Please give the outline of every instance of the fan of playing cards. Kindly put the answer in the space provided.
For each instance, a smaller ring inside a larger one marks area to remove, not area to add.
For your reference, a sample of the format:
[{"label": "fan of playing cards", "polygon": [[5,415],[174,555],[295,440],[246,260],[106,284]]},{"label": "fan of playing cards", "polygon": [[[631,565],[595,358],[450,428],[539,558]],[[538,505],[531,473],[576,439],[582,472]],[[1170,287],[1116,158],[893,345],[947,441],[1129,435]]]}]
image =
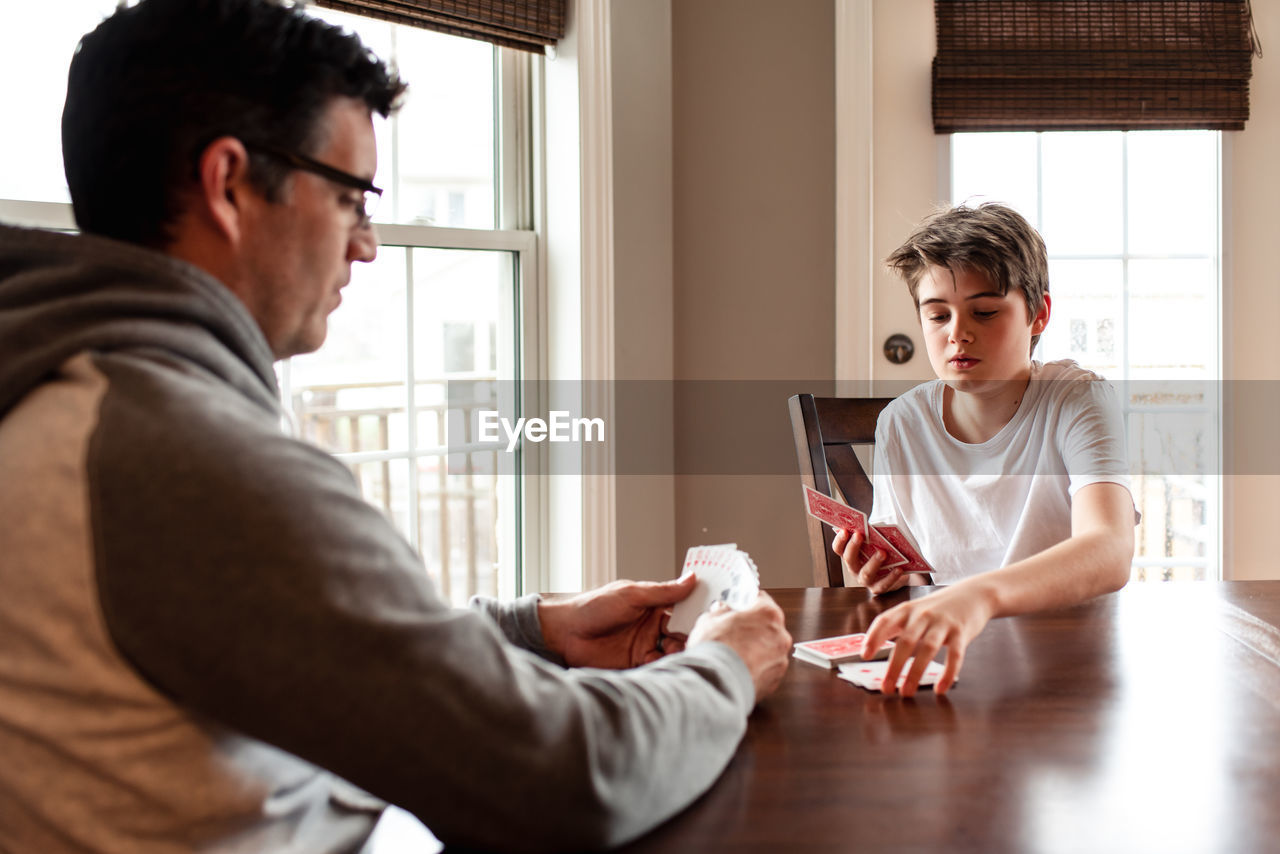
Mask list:
[{"label": "fan of playing cards", "polygon": [[667,625],[667,632],[687,634],[692,628],[698,616],[718,600],[736,610],[748,607],[758,598],[759,580],[757,568],[747,553],[737,549],[736,544],[729,544],[693,547],[688,550],[681,575],[697,574],[698,582],[689,597],[675,605]]},{"label": "fan of playing cards", "polygon": [[903,572],[929,573],[933,570],[906,533],[896,525],[870,525],[866,514],[859,510],[805,485],[804,490],[807,513],[834,528],[842,528],[862,535],[863,541],[859,555],[860,562],[865,563],[880,549],[887,554],[880,566],[881,570],[900,567]]}]

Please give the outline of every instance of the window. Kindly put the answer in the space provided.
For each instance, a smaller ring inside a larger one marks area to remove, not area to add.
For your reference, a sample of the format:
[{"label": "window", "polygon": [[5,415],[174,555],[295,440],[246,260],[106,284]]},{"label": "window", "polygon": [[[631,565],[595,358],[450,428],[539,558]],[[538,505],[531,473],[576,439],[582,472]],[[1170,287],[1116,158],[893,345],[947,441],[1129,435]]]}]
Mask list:
[{"label": "window", "polygon": [[[282,397],[300,435],[327,449],[351,469],[365,498],[383,511],[422,555],[443,596],[460,605],[474,592],[509,597],[522,592],[523,517],[528,511],[519,464],[500,463],[492,445],[477,446],[457,408],[513,410],[520,402],[507,399],[539,344],[536,329],[525,324],[538,293],[537,240],[530,223],[532,116],[531,79],[541,58],[475,41],[312,7],[310,13],[357,32],[380,57],[396,64],[411,87],[406,107],[389,121],[375,121],[379,158],[378,183],[386,189],[375,216],[382,245],[375,263],[355,265],[340,308],[330,317],[328,338],[322,350],[277,365]],[[41,227],[74,228],[61,160],[59,134],[67,65],[77,39],[115,9],[117,0],[68,0],[57,7],[33,4],[0,15],[0,73],[26,83],[5,88],[0,105],[9,116],[24,116],[23,132],[5,135],[5,160],[25,167],[0,171],[0,220]]]},{"label": "window", "polygon": [[1220,485],[1219,480],[1219,230],[1220,134],[1209,131],[1147,131],[1143,132],[981,133],[952,135],[951,196],[954,202],[1002,201],[1019,210],[1043,234],[1049,254],[1053,315],[1034,356],[1041,360],[1069,358],[1115,382],[1124,402],[1136,504],[1144,516],[1137,533],[1134,578],[1140,580],[1219,578]]},{"label": "window", "polygon": [[422,555],[443,596],[459,606],[475,593],[510,597],[522,592],[520,535],[523,498],[519,470],[500,461],[492,445],[481,449],[470,434],[475,410],[515,406],[498,400],[499,391],[516,387],[530,342],[519,322],[536,293],[534,253],[537,241],[512,200],[530,197],[530,188],[517,183],[528,174],[528,107],[504,111],[503,104],[529,105],[528,67],[540,58],[471,40],[314,7],[310,13],[356,32],[379,56],[396,65],[411,87],[405,107],[378,128],[379,178],[387,190],[375,216],[382,242],[377,261],[356,267],[342,305],[331,317],[327,343],[318,352],[290,360],[280,367],[282,392],[303,436],[328,450],[351,467],[366,498],[382,509]]}]

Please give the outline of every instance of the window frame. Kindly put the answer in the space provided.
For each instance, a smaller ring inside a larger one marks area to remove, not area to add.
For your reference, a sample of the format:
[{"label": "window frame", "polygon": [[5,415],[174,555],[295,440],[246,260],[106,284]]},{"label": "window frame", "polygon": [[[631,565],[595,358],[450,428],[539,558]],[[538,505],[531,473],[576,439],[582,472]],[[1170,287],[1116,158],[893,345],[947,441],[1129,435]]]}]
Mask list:
[{"label": "window frame", "polygon": [[22,227],[37,228],[71,232],[78,231],[74,218],[71,203],[20,200],[0,198],[0,221]]}]

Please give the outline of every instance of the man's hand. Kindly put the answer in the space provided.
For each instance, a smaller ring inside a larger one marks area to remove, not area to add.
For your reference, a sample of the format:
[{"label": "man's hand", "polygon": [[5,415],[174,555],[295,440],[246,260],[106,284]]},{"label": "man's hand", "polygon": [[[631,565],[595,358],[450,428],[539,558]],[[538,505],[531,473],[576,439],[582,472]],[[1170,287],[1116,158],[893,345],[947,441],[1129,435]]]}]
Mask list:
[{"label": "man's hand", "polygon": [[914,655],[914,661],[902,687],[902,696],[912,697],[928,664],[942,647],[947,649],[944,671],[934,688],[937,695],[945,694],[954,683],[962,666],[967,645],[979,634],[994,615],[994,604],[986,589],[986,579],[979,576],[941,590],[926,597],[905,602],[880,614],[868,628],[865,644],[867,650],[879,649],[885,640],[893,640],[895,644],[883,682],[882,693],[894,694],[905,662]]},{"label": "man's hand", "polygon": [[880,595],[910,584],[910,576],[899,567],[884,570],[880,568],[886,556],[882,549],[876,549],[875,555],[863,565],[859,563],[861,547],[863,543],[862,535],[843,528],[836,528],[832,546],[834,551],[839,554],[846,573],[856,577],[859,584],[869,589],[873,595]]},{"label": "man's hand", "polygon": [[702,642],[717,641],[732,647],[746,664],[754,682],[757,702],[776,690],[787,670],[793,640],[785,627],[782,611],[771,597],[762,591],[750,607],[740,610],[732,610],[717,601],[711,610],[699,617],[688,638],[687,647],[692,648]]},{"label": "man's hand", "polygon": [[696,586],[696,577],[689,575],[680,579],[661,583],[620,581],[565,599],[540,601],[538,611],[545,644],[572,666],[623,669],[654,661],[666,654],[683,650],[684,643],[681,637],[664,635],[668,608],[687,597]]}]

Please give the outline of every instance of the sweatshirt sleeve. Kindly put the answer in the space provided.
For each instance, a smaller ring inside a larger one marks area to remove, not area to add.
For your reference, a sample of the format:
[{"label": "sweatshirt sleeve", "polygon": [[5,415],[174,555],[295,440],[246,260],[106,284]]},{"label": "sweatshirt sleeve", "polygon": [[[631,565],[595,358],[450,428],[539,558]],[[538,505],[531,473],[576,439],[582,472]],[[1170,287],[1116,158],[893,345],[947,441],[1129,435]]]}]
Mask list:
[{"label": "sweatshirt sleeve", "polygon": [[417,815],[446,845],[514,851],[566,851],[617,845],[646,832],[692,802],[720,776],[744,733],[755,695],[747,668],[730,648],[710,642],[631,671],[567,669],[544,659],[534,600],[454,610],[441,601],[415,552],[359,494],[348,471],[325,453],[276,433],[274,423],[234,405],[210,406],[198,382],[184,401],[145,367],[123,360],[102,365],[117,390],[104,399],[88,463],[97,581],[105,619],[115,644],[146,680],[194,712],[300,756]]},{"label": "sweatshirt sleeve", "polygon": [[564,666],[564,660],[546,646],[541,628],[537,605],[541,598],[538,594],[529,594],[515,600],[506,602],[483,596],[472,596],[468,604],[471,609],[488,617],[497,627],[507,641],[537,655],[547,661]]}]

